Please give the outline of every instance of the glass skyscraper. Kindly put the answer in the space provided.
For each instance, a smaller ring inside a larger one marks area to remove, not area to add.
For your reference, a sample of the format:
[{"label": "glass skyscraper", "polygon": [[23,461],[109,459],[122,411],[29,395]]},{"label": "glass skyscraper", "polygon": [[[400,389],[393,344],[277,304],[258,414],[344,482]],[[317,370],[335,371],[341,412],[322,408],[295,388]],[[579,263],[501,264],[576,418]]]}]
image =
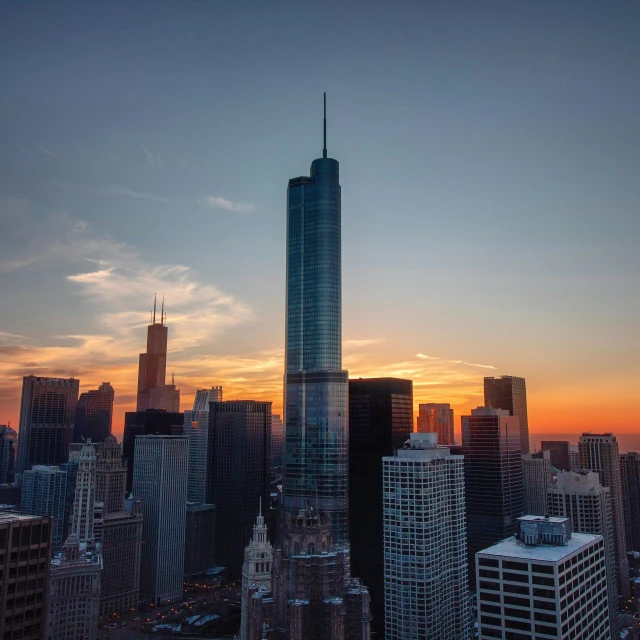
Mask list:
[{"label": "glass skyscraper", "polygon": [[287,303],[285,401],[285,466],[283,484],[284,509],[294,516],[301,509],[313,507],[330,516],[335,544],[340,545],[348,543],[348,373],[342,369],[341,337],[341,190],[339,182],[339,162],[326,156],[326,116],[323,157],[312,161],[309,177],[304,176],[289,180],[287,199]]}]

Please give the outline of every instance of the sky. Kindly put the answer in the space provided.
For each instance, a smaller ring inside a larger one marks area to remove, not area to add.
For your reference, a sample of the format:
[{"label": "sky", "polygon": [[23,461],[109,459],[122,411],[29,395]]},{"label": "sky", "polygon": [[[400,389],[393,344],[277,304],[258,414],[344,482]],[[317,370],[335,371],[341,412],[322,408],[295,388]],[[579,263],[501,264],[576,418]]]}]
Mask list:
[{"label": "sky", "polygon": [[79,377],[83,392],[109,380],[117,392],[113,433],[122,434],[124,412],[135,409],[138,354],[143,351],[154,293],[165,298],[169,331],[168,368],[182,392],[182,409],[191,405],[195,389],[223,385],[225,399],[268,399],[281,412],[284,348],[286,195],[287,179],[305,174],[322,149],[322,92],[328,92],[328,154],[340,161],[342,193],[343,310],[344,365],[352,377],[395,376],[414,380],[414,402],[451,402],[457,417],[482,404],[483,376],[515,375],[527,378],[530,432],[551,435],[614,431],[628,448],[640,446],[640,367],[640,180],[640,3],[614,0],[410,2],[175,2],[130,0],[126,2],[3,3],[0,7],[0,423],[18,424],[22,375]]}]

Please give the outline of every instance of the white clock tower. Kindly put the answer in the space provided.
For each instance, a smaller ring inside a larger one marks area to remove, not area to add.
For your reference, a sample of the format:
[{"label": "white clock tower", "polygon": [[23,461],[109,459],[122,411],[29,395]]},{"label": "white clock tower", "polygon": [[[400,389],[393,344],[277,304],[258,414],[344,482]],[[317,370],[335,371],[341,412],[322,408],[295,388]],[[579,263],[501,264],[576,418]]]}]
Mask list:
[{"label": "white clock tower", "polygon": [[253,529],[253,537],[246,548],[242,572],[242,610],[240,636],[240,640],[247,640],[247,618],[249,594],[257,589],[266,593],[272,592],[273,547],[267,538],[267,529],[262,514],[260,501],[260,511]]}]

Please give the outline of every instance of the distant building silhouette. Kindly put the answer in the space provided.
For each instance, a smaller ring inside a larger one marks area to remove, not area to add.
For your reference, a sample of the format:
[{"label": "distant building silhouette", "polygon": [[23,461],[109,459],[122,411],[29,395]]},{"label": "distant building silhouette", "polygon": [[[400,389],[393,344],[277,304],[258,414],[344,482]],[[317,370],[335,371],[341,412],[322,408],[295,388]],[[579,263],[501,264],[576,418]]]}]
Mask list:
[{"label": "distant building silhouette", "polygon": [[541,450],[550,452],[550,462],[553,467],[561,471],[572,471],[571,450],[571,446],[569,441],[561,441],[543,440],[541,443]]},{"label": "distant building silhouette", "polygon": [[640,453],[636,452],[625,453],[620,455],[620,463],[623,505],[627,551],[640,551]]},{"label": "distant building silhouette", "polygon": [[454,413],[449,403],[427,403],[419,405],[419,414],[417,420],[417,432],[422,433],[438,433],[438,443],[441,445],[455,445],[454,432]]},{"label": "distant building silhouette", "polygon": [[17,432],[9,426],[0,425],[0,484],[10,483],[14,481],[15,469],[15,463],[17,439]]},{"label": "distant building silhouette", "polygon": [[471,412],[470,416],[462,416],[462,438],[464,458],[467,535],[469,579],[474,589],[475,553],[514,534],[518,519],[523,513],[523,489],[519,418],[510,416],[508,410],[479,407]]},{"label": "distant building silhouette", "polygon": [[111,433],[114,398],[114,390],[108,382],[104,382],[98,389],[82,393],[78,401],[75,412],[75,427],[74,442],[83,442],[90,439],[92,443],[102,442]]},{"label": "distant building silhouette", "polygon": [[524,513],[528,515],[535,515],[544,516],[547,512],[547,492],[552,483],[552,467],[550,461],[550,452],[546,451],[526,454],[522,455],[523,489],[523,495]]},{"label": "distant building silhouette", "polygon": [[271,467],[283,467],[284,439],[284,427],[282,419],[280,415],[276,414],[272,416],[272,426],[271,449]]},{"label": "distant building silhouette", "polygon": [[151,410],[125,413],[125,419],[123,439],[123,454],[127,461],[127,491],[131,491],[133,478],[134,450],[136,437],[142,435],[184,435],[184,414],[166,411],[159,409],[149,409]]},{"label": "distant building silhouette", "polygon": [[209,471],[207,493],[207,503],[216,505],[216,529],[215,550],[217,563],[229,567],[230,576],[240,578],[245,547],[251,536],[252,528],[260,500],[264,506],[269,504],[271,424],[271,403],[246,400],[211,402],[209,419],[208,466]]},{"label": "distant building silhouette", "polygon": [[519,418],[521,447],[521,451],[524,455],[529,452],[529,434],[525,378],[520,377],[508,376],[503,376],[499,378],[489,377],[484,377],[484,387],[485,407],[508,410],[510,415]]},{"label": "distant building silhouette", "polygon": [[397,449],[401,449],[413,430],[413,381],[395,378],[361,378],[349,380],[349,513],[352,573],[362,578],[370,591],[373,626],[382,630],[384,622],[384,552],[383,529],[383,480],[382,457],[392,456]]},{"label": "distant building silhouette", "polygon": [[53,378],[26,376],[23,380],[17,462],[17,471],[22,472],[32,465],[58,465],[67,460],[69,448],[74,432],[75,409],[78,399],[79,381],[75,379]]}]

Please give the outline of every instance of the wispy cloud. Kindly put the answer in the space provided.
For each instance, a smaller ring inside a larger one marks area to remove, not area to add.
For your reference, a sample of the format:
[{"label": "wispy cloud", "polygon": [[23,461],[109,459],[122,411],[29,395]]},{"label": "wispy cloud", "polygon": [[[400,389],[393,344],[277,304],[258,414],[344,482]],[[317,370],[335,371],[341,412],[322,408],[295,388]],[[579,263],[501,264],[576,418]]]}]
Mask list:
[{"label": "wispy cloud", "polygon": [[421,359],[430,360],[437,360],[438,358],[420,353],[417,353],[416,356],[417,357]]},{"label": "wispy cloud", "polygon": [[155,201],[169,203],[173,201],[170,198],[133,190],[128,188],[112,185],[106,185],[98,188],[96,191],[102,195],[127,196],[142,199],[146,199]]},{"label": "wispy cloud", "polygon": [[43,147],[45,146],[39,144],[35,144],[35,147],[39,150],[44,154],[56,159],[60,159],[62,157],[61,156],[55,153],[46,147]]},{"label": "wispy cloud", "polygon": [[450,363],[455,364],[460,364],[468,366],[490,369],[496,369],[496,367],[491,365],[472,363],[466,361],[460,360],[446,360],[438,357],[430,356],[421,353],[417,353],[415,357],[426,360],[439,360]]},{"label": "wispy cloud", "polygon": [[202,199],[202,203],[206,206],[213,208],[217,208],[244,213],[253,212],[255,208],[253,204],[242,202],[234,202],[219,196],[214,197],[210,196]]},{"label": "wispy cloud", "polygon": [[146,156],[148,166],[155,168],[157,167],[160,168],[164,168],[165,166],[160,154],[153,153],[148,149],[144,143],[142,143],[142,147]]},{"label": "wispy cloud", "polygon": [[370,346],[375,344],[379,344],[383,340],[375,338],[377,339],[369,339],[351,340],[347,340],[342,343],[348,347],[363,347]]},{"label": "wispy cloud", "polygon": [[35,157],[35,154],[33,153],[27,148],[23,145],[17,142],[16,147],[16,148],[31,157]]}]

